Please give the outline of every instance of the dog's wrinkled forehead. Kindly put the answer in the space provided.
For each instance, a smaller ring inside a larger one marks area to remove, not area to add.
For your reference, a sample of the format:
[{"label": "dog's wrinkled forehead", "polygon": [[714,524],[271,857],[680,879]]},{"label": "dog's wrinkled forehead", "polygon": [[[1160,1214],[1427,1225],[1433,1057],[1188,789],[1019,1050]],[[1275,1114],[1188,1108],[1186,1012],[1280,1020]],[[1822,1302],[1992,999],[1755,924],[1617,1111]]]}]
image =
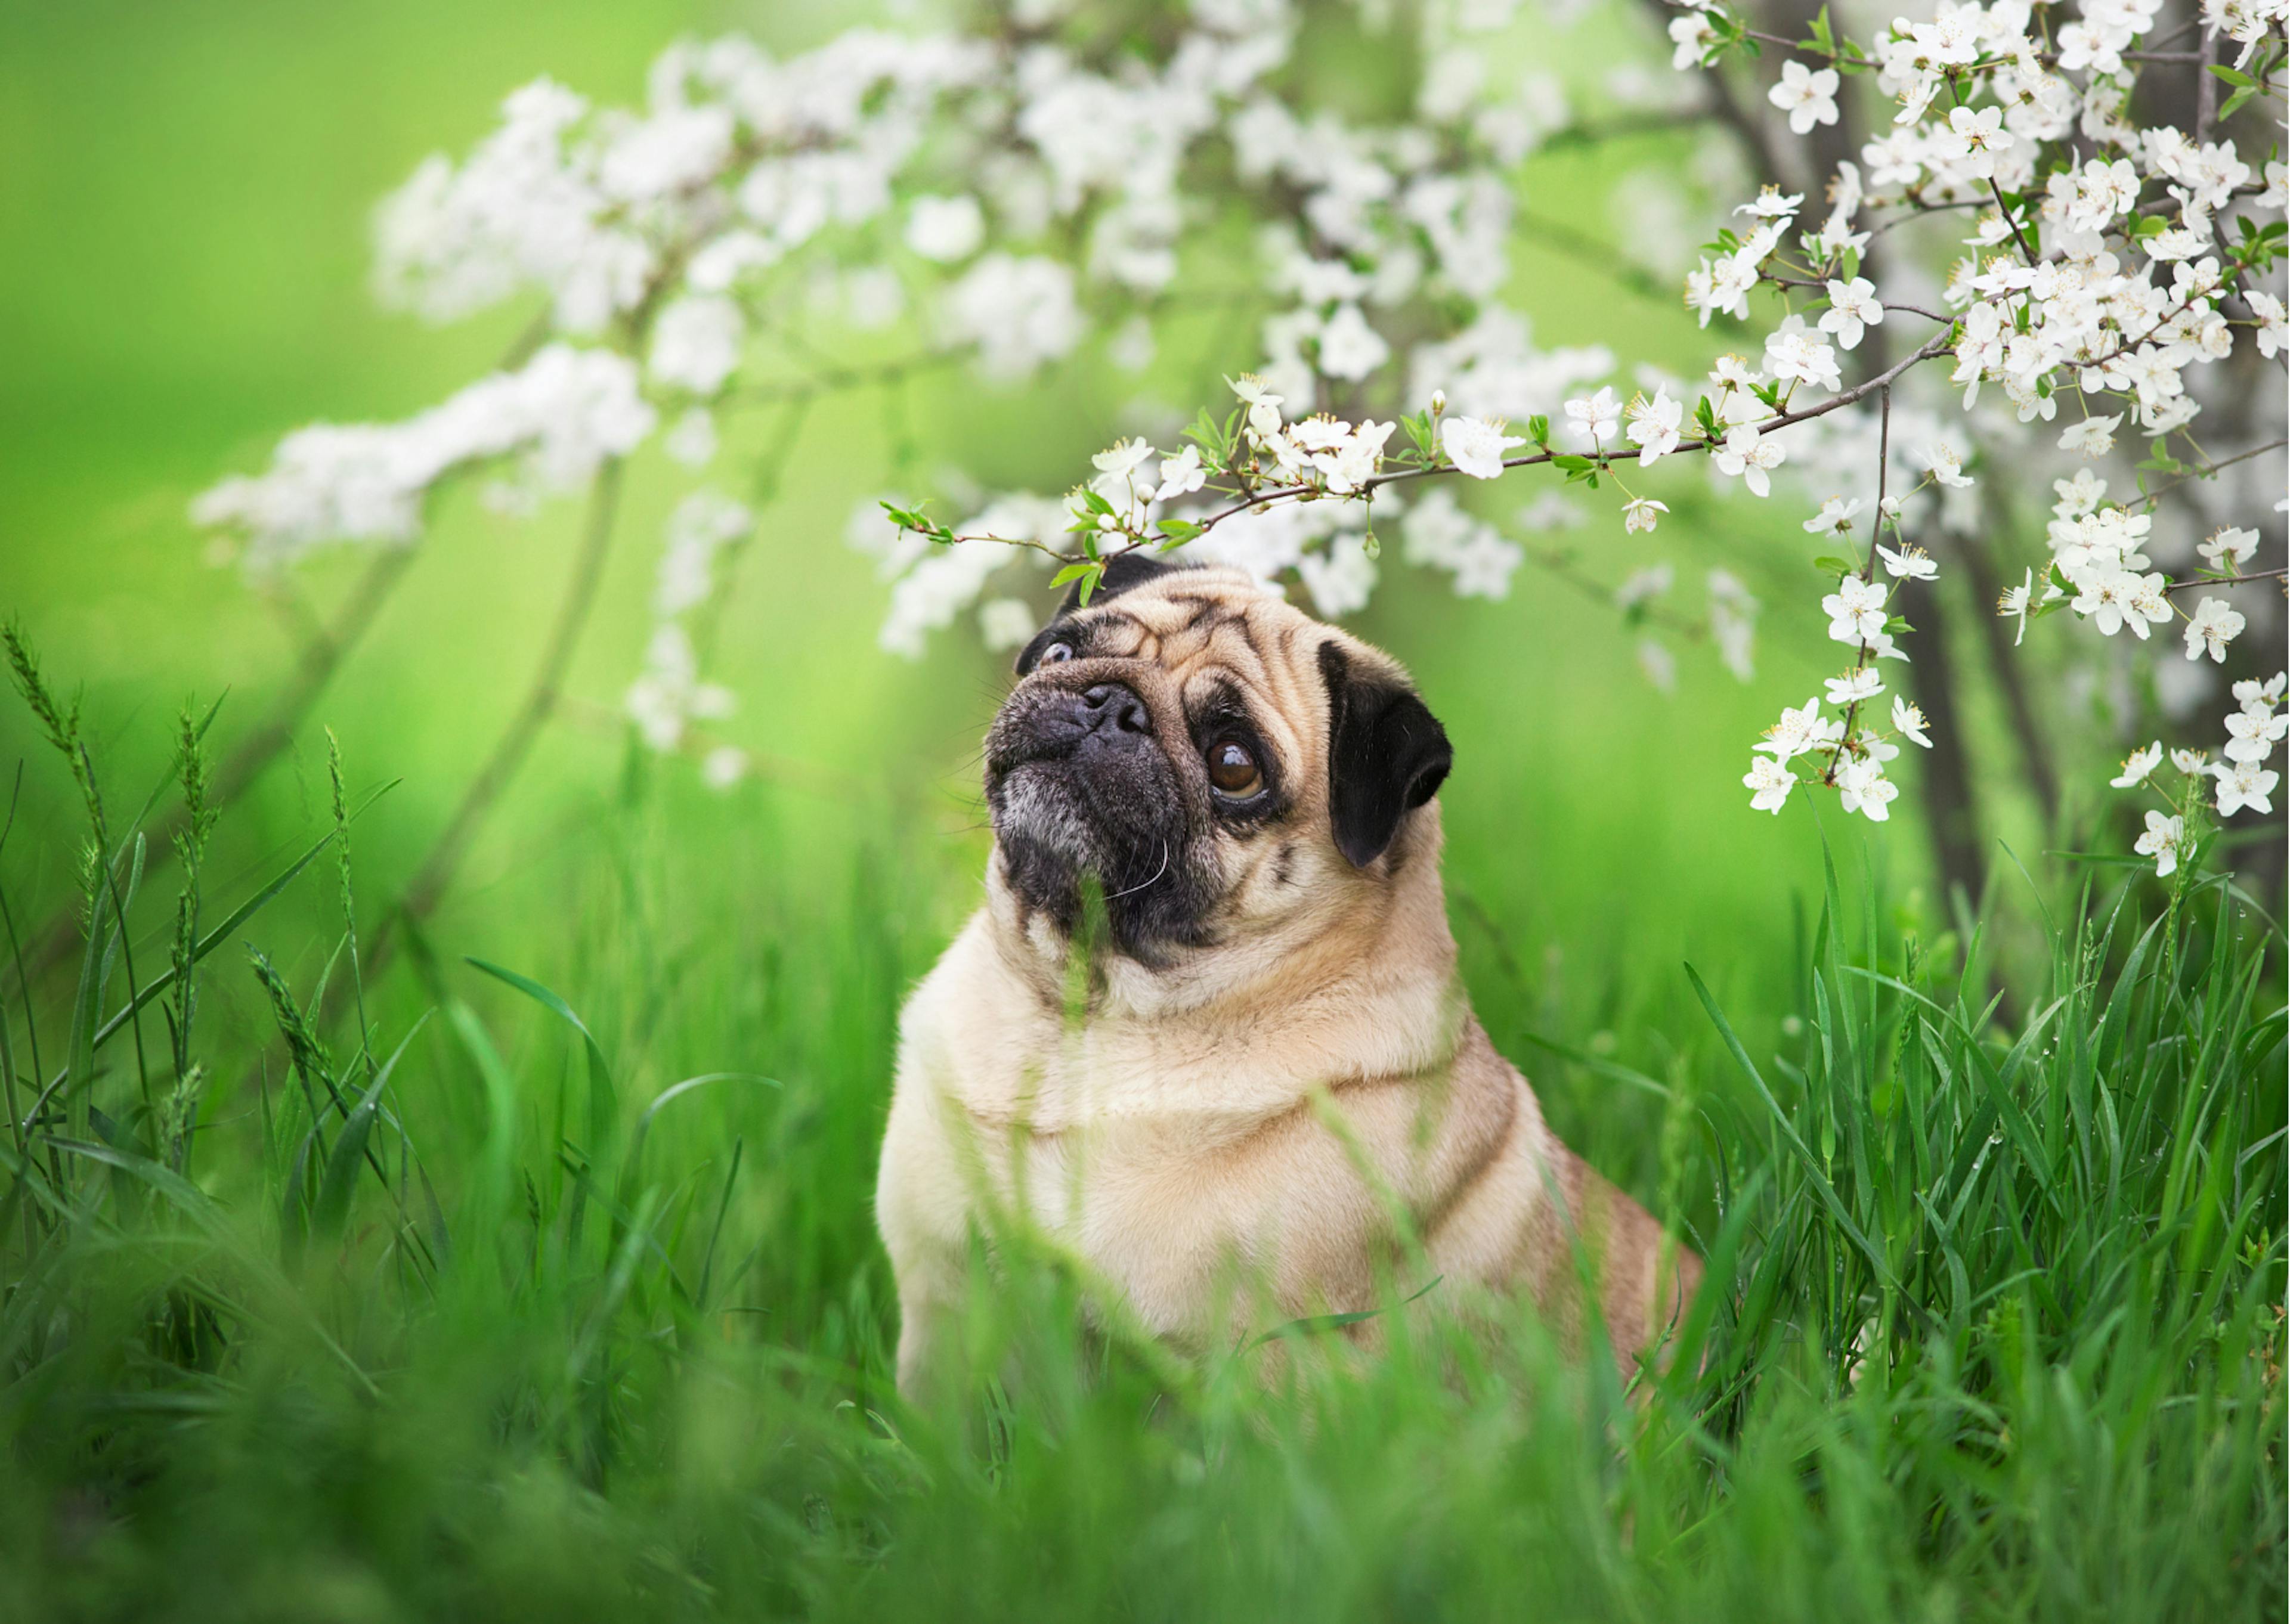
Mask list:
[{"label": "dog's wrinkled forehead", "polygon": [[1041,668],[1045,660],[1109,659],[1146,662],[1169,678],[1189,708],[1205,700],[1212,690],[1238,689],[1266,718],[1297,723],[1323,714],[1325,703],[1314,697],[1316,648],[1329,631],[1240,570],[1210,566],[1173,567],[1124,559],[1109,570],[1105,587],[1084,607],[1073,596],[1021,652],[1015,668],[1021,678]]}]

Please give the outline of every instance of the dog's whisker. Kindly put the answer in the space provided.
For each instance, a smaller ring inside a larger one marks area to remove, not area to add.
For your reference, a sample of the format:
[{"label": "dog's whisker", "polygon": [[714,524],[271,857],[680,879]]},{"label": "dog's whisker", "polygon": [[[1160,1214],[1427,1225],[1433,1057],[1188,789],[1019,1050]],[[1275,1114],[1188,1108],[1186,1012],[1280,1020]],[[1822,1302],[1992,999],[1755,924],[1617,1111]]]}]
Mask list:
[{"label": "dog's whisker", "polygon": [[1162,856],[1160,868],[1149,877],[1140,884],[1108,894],[1108,900],[1131,895],[1147,889],[1165,875],[1169,867],[1171,848],[1165,840],[1162,844]]}]

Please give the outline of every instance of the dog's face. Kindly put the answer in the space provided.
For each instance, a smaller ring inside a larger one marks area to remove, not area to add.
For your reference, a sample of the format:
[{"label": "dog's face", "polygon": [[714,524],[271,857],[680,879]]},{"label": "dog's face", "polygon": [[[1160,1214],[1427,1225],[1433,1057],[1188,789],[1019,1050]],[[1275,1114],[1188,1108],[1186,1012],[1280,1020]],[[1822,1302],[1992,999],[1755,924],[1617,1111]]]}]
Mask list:
[{"label": "dog's face", "polygon": [[1028,917],[1070,933],[1087,879],[1101,888],[1115,948],[1149,964],[1221,944],[1388,880],[1408,854],[1408,815],[1432,797],[1453,760],[1445,732],[1389,658],[1309,617],[1234,570],[1178,567],[1130,555],[1117,560],[1088,607],[1069,604],[1020,654],[1017,684],[987,737],[984,784],[997,840],[998,876]]}]

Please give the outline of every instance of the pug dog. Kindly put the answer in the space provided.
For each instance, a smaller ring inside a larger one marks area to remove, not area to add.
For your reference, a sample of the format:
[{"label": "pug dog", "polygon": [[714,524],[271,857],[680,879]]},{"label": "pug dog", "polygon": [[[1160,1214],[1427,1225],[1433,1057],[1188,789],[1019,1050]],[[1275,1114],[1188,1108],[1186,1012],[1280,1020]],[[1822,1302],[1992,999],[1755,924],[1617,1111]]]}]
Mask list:
[{"label": "pug dog", "polygon": [[1700,1284],[1701,1263],[1551,1132],[1525,1076],[1493,1048],[1461,987],[1440,876],[1439,790],[1453,761],[1448,737],[1396,661],[1234,570],[1120,556],[1085,606],[1072,597],[1019,655],[1016,683],[986,738],[983,782],[994,834],[984,903],[906,1004],[877,1194],[877,1221],[894,1269],[901,1317],[897,1379],[910,1396],[936,1386],[960,1353],[950,1330],[1000,1215],[1017,1213],[1066,1244],[1147,1332],[1185,1351],[1229,1347],[1271,1322],[1377,1309],[1404,1255],[1437,1275],[1439,1298],[1493,1303],[1525,1292],[1565,1345],[1581,1348],[1594,1308],[1625,1379],[1661,1348]]}]

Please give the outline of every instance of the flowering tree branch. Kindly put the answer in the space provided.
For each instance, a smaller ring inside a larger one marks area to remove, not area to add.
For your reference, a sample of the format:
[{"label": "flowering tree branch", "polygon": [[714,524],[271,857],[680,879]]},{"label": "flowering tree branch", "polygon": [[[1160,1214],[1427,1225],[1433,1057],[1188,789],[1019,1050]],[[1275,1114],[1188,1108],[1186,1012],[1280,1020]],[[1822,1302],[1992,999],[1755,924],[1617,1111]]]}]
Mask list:
[{"label": "flowering tree branch", "polygon": [[[2055,452],[2101,463],[2137,434],[2169,484],[2117,503],[2091,468],[2058,482],[2046,556],[2001,604],[2017,625],[2066,612],[2107,637],[2182,623],[2189,659],[2222,660],[2245,618],[2222,596],[2180,611],[2174,594],[2279,577],[2250,565],[2259,532],[2223,526],[2204,544],[2205,573],[2175,581],[2143,553],[2158,491],[2238,468],[2256,452],[2197,445],[2190,369],[2290,347],[2281,297],[2283,171],[2212,138],[2278,82],[2283,0],[2230,0],[2206,13],[2201,50],[2155,31],[2156,0],[2086,0],[2034,14],[2006,0],[1848,38],[1821,12],[1795,39],[1716,0],[1648,0],[1697,96],[1586,114],[1546,75],[1496,84],[1477,27],[1508,27],[1509,6],[1426,7],[1409,111],[1374,124],[1318,105],[1292,55],[1299,19],[1279,2],[1197,5],[1136,42],[1077,20],[917,37],[854,32],[785,64],[738,38],[675,46],[654,68],[645,110],[603,115],[546,81],[512,97],[500,131],[460,163],[433,159],[382,212],[383,285],[403,303],[444,318],[533,289],[550,304],[546,342],[417,419],[290,436],[269,472],[219,487],[199,509],[274,568],[320,544],[410,540],[436,482],[468,470],[501,473],[511,501],[572,489],[653,438],[695,471],[714,463],[717,417],[757,404],[782,407],[750,491],[774,487],[808,403],[829,387],[882,388],[896,477],[915,476],[909,382],[942,366],[1011,384],[1088,352],[1121,377],[1153,374],[1175,324],[1218,307],[1253,366],[1224,416],[1204,412],[1175,453],[1124,440],[1069,497],[942,488],[968,516],[944,522],[904,492],[854,534],[892,584],[883,644],[905,653],[973,606],[988,642],[1023,642],[1035,620],[1014,575],[1041,568],[1089,593],[1115,556],[1178,548],[1297,583],[1331,616],[1364,605],[1378,580],[1381,521],[1411,565],[1448,572],[1459,594],[1501,597],[1522,562],[1604,595],[1567,549],[1515,540],[1454,494],[1526,468],[1618,497],[1625,535],[1657,528],[1661,461],[1684,452],[1761,499],[1778,473],[1825,500],[1806,531],[1848,537],[1874,491],[1870,542],[1822,560],[1829,636],[1854,652],[1854,668],[1774,726],[1749,779],[1753,805],[1779,810],[1802,755],[1851,809],[1884,818],[1891,737],[1928,743],[1921,712],[1896,700],[1889,734],[1862,726],[1880,661],[1934,654],[1890,606],[1901,581],[1930,582],[1939,565],[1903,537],[1958,524],[1971,467],[2030,468]],[[1522,212],[1514,177],[1529,153],[1713,120],[1734,131],[1760,175],[1774,182],[1723,225],[1686,280],[1687,306],[1729,336],[1773,314],[1757,356],[1714,356],[1706,388],[1642,370],[1626,401],[1605,347],[1539,348],[1502,295],[1521,227],[1564,253],[1613,260],[1590,234]],[[755,509],[700,484],[669,519],[655,596],[657,628],[623,708],[645,743],[678,752],[734,705],[705,675],[724,588],[755,532]],[[2192,132],[2131,122],[2142,67],[2190,64],[2230,94],[2198,108]],[[1754,601],[1729,574],[1710,572],[1708,634],[1745,681]],[[818,328],[910,332],[905,356],[857,363],[808,335]],[[1229,269],[1235,222],[1253,231],[1254,280],[1208,289],[1187,275],[1195,259]],[[1643,569],[1615,596],[1632,621],[1687,636],[1701,626],[1652,602]],[[2218,803],[2264,809],[2274,775],[2238,757]],[[1855,86],[1892,118],[1850,157]],[[1884,325],[1907,315],[1936,329],[1889,363]],[[1891,269],[1921,259],[1946,277],[1939,304]],[[777,378],[750,351],[768,332],[796,365]],[[737,777],[737,750],[709,748],[711,780]],[[1941,411],[1961,391],[1964,429],[1946,435]],[[1530,531],[1571,508],[1534,505]]]}]

